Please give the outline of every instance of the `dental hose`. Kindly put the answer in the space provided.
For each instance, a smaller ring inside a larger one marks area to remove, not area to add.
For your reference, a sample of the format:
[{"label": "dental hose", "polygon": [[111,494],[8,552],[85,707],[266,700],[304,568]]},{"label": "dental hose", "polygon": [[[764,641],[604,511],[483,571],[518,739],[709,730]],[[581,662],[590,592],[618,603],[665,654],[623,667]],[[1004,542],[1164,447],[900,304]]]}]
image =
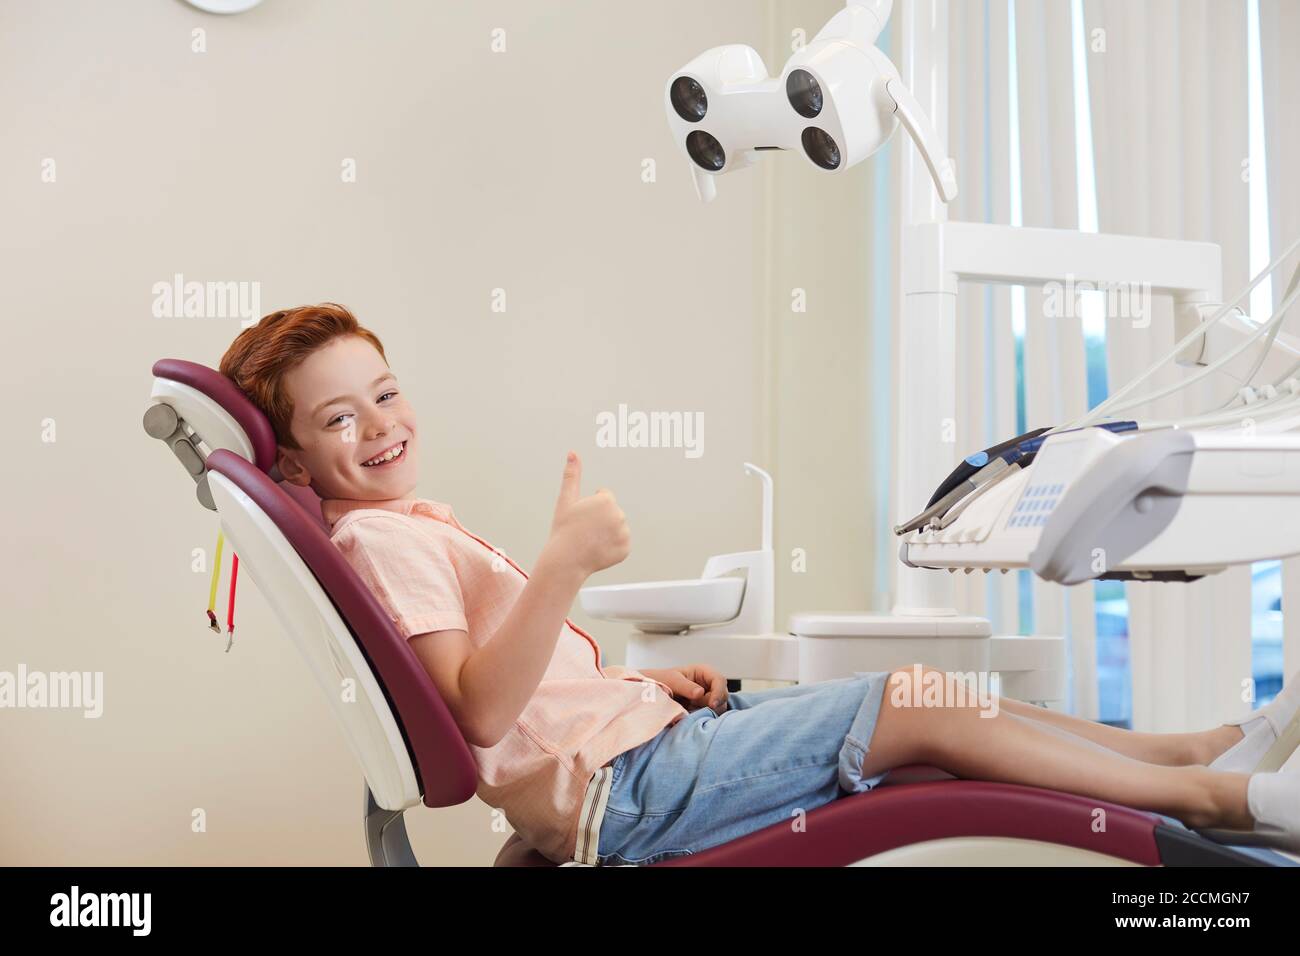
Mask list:
[{"label": "dental hose", "polygon": [[1284,301],[1268,322],[1264,323],[1242,343],[1219,360],[1180,382],[1158,389],[1142,398],[1121,404],[1130,394],[1236,308],[1263,281],[1300,247],[1300,238],[1293,242],[1228,303],[1224,305],[1185,336],[1168,352],[1144,372],[1133,379],[1089,412],[1073,421],[1054,427],[1052,432],[1073,428],[1085,427],[1108,417],[1107,413],[1113,411],[1125,411],[1177,392],[1217,369],[1243,351],[1278,325],[1296,297],[1294,284],[1284,297]]},{"label": "dental hose", "polygon": [[[1250,374],[1246,380],[1246,386],[1250,386],[1266,360],[1269,351],[1281,328],[1280,322],[1271,329],[1262,349],[1253,366]],[[1288,299],[1300,284],[1300,263],[1298,263],[1283,295],[1284,300]],[[1280,388],[1288,380],[1300,372],[1300,363],[1297,363],[1277,381],[1273,383],[1273,388]],[[1225,403],[1225,408],[1232,405],[1239,395],[1235,395]]]}]

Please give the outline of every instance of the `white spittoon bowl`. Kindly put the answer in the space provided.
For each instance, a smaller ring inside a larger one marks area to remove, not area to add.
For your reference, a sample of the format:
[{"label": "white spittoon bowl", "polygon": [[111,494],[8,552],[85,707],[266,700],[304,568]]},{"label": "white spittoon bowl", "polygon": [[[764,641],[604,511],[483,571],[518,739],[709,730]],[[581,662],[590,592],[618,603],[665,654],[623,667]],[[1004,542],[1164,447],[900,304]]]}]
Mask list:
[{"label": "white spittoon bowl", "polygon": [[694,626],[722,623],[739,615],[746,580],[739,577],[715,577],[717,578],[648,582],[583,588],[579,592],[580,603],[585,613],[597,619],[632,623],[638,630],[649,633],[678,633]]}]

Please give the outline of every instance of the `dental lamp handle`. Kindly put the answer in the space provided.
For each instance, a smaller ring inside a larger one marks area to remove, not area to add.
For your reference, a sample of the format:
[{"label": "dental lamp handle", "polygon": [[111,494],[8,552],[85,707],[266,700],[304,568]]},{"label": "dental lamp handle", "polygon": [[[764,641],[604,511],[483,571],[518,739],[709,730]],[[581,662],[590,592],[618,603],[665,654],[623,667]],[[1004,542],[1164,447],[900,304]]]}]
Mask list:
[{"label": "dental lamp handle", "polygon": [[912,138],[930,173],[940,196],[945,203],[950,203],[959,193],[952,162],[946,155],[938,135],[918,102],[900,79],[894,78],[886,82],[885,91],[894,108],[894,112]]},{"label": "dental lamp handle", "polygon": [[716,199],[717,191],[715,177],[692,164],[693,179],[697,195],[702,203],[708,203]]}]

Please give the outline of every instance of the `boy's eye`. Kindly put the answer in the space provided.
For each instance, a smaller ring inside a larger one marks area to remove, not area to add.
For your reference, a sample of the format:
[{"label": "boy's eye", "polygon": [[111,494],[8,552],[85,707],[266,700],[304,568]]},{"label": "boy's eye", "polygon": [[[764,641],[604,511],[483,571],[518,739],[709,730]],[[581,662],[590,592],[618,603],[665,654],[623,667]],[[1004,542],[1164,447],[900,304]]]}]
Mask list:
[{"label": "boy's eye", "polygon": [[[342,413],[340,415],[333,417],[327,424],[327,428],[335,424],[351,413]],[[391,390],[384,393],[379,397],[379,401],[382,401],[386,399],[390,396],[394,396],[399,393],[395,390]]]}]

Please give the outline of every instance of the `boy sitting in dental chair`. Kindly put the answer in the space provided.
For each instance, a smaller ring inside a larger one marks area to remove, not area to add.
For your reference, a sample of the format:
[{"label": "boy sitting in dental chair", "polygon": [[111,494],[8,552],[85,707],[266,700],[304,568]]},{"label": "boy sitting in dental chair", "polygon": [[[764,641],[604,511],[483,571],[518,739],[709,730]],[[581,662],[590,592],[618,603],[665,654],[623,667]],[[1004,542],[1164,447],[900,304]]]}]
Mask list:
[{"label": "boy sitting in dental chair", "polygon": [[706,849],[879,784],[893,767],[926,763],[955,776],[1055,789],[1170,815],[1193,827],[1229,828],[1291,850],[1300,850],[1300,774],[1249,772],[1300,708],[1300,682],[1293,678],[1273,702],[1242,720],[1197,733],[1157,734],[1130,732],[1003,698],[992,702],[954,693],[936,706],[915,706],[917,676],[931,674],[923,665],[785,688],[728,694],[725,677],[705,663],[642,672],[604,664],[598,643],[565,615],[588,576],[624,561],[631,545],[626,518],[608,489],[583,494],[581,461],[568,453],[546,544],[530,574],[460,523],[449,504],[415,496],[421,451],[416,411],[405,399],[379,339],[342,306],[325,304],[274,312],[238,335],[219,367],[267,415],[276,432],[278,469],[287,481],[316,491],[332,538],[427,669],[476,758],[479,798],[500,810],[522,838],[554,862],[642,864]]}]

